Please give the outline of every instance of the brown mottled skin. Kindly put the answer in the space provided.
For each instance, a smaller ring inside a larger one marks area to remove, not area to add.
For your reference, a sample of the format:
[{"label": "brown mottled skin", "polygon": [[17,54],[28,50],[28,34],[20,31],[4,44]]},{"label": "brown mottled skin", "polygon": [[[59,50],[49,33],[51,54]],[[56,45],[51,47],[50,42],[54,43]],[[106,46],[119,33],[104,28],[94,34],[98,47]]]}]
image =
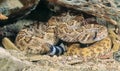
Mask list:
[{"label": "brown mottled skin", "polygon": [[[85,58],[86,61],[86,59],[97,58],[101,56],[101,58],[103,58],[102,56],[106,55],[110,53],[112,56],[114,51],[115,52],[119,50],[120,46],[120,39],[118,35],[116,34],[111,30],[109,30],[109,36],[91,45],[87,47],[82,48],[81,49],[80,44],[72,44],[68,46],[68,49],[66,53],[64,54],[67,55],[77,55],[82,57]],[[108,58],[106,57],[104,57],[104,58]]]},{"label": "brown mottled skin", "polygon": [[[104,39],[108,35],[106,27],[99,25],[91,24],[83,25],[82,27],[81,23],[82,24],[84,20],[82,16],[72,16],[67,13],[67,14],[68,15],[64,14],[63,15],[58,17],[54,16],[47,22],[49,23],[42,23],[31,25],[30,26],[26,28],[21,30],[18,34],[16,38],[16,41],[15,42],[19,49],[20,47],[20,50],[25,50],[29,52],[30,53],[36,53],[34,54],[44,53],[48,52],[50,50],[49,48],[49,44],[51,45],[55,45],[58,41],[58,39],[65,40],[63,41],[70,42],[74,42],[87,43],[91,43]],[[45,46],[45,47],[42,46],[46,45]]]},{"label": "brown mottled skin", "polygon": [[16,42],[15,40],[16,45],[19,49],[23,51],[23,50],[29,53],[34,54],[43,54],[49,51],[50,49],[49,50],[50,45],[52,45],[57,44],[55,43],[59,40],[56,38],[55,30],[54,29],[55,27],[51,25],[52,23],[49,24],[49,23],[44,24],[46,23],[38,23],[40,24],[36,23],[38,24],[34,24],[26,28],[21,30],[18,34],[16,38]]},{"label": "brown mottled skin", "polygon": [[101,40],[107,36],[108,34],[107,29],[106,27],[102,25],[95,24],[91,23],[93,24],[85,24],[85,20],[84,19],[81,15],[76,15],[78,16],[71,15],[68,13],[66,14],[61,15],[63,16],[57,17],[56,16],[56,20],[58,24],[57,27],[57,34],[60,39],[67,42],[78,42],[86,44],[87,43],[91,43]]}]

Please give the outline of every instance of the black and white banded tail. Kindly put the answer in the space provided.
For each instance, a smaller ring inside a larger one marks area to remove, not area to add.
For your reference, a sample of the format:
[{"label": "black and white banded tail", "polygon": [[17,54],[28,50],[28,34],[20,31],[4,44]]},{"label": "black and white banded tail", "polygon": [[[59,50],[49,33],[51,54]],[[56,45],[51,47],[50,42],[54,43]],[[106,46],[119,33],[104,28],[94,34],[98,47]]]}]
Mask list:
[{"label": "black and white banded tail", "polygon": [[58,46],[52,46],[51,45],[50,50],[48,54],[48,55],[52,55],[50,56],[55,55],[59,55],[63,54],[66,50],[66,49],[63,43],[62,43]]}]

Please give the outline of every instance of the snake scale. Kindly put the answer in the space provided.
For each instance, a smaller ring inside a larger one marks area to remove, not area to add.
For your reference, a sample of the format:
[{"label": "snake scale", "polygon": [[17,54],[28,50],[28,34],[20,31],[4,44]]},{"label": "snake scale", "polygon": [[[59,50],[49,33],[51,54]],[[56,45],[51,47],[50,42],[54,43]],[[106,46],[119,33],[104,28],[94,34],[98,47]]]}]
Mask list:
[{"label": "snake scale", "polygon": [[[109,53],[113,53],[119,50],[120,44],[120,39],[116,33],[112,30],[108,30],[108,27],[104,26],[106,25],[101,25],[104,24],[109,23],[114,25],[118,25],[119,20],[120,16],[119,9],[119,5],[120,5],[117,0],[113,0],[109,1],[109,0],[102,1],[102,0],[97,1],[90,0],[92,1],[86,0],[87,1],[79,0],[47,0],[48,2],[52,2],[52,4],[59,5],[63,6],[67,8],[72,8],[72,10],[81,11],[82,11],[88,14],[93,15],[96,19],[97,24],[95,23],[91,23],[87,22],[85,18],[84,19],[82,15],[73,15],[69,13],[64,13],[58,16],[52,16],[49,20],[48,22],[36,22],[31,25],[24,27],[26,28],[21,29],[16,38],[15,43],[16,46],[9,41],[9,40],[5,38],[2,42],[4,47],[10,48],[8,49],[15,48],[13,49],[24,51],[28,53],[29,54],[42,54],[55,55],[59,55],[64,53],[64,55],[76,55],[81,57],[85,59],[97,58],[100,56],[105,55]],[[4,15],[3,12],[8,8],[2,8],[1,6],[0,11],[0,20],[4,20],[8,19],[8,15]],[[28,10],[27,14],[31,12],[31,11],[35,9],[35,6],[34,9],[32,9]],[[84,48],[80,46],[82,45],[80,44],[87,45]],[[65,41],[58,44],[60,40]],[[71,45],[67,45],[63,43],[65,42]],[[38,3],[40,1],[34,0]],[[56,12],[58,11],[56,10],[55,10]],[[58,9],[60,8],[55,8]],[[15,47],[17,46],[18,48]],[[98,3],[99,1],[99,5]],[[65,52],[66,50],[66,54]]]},{"label": "snake scale", "polygon": [[16,45],[19,49],[27,52],[33,54],[42,54],[46,53],[52,55],[56,54],[57,53],[59,55],[63,53],[63,52],[67,50],[66,46],[63,45],[65,44],[56,45],[60,39],[64,41],[69,43],[70,42],[77,42],[86,44],[89,43],[93,43],[101,40],[107,37],[108,34],[107,29],[105,26],[97,24],[87,24],[83,25],[84,18],[83,17],[79,15],[80,16],[75,16],[71,15],[68,13],[64,14],[60,15],[62,16],[54,16],[46,23],[41,22],[37,23],[36,23],[25,28],[20,31],[17,36],[15,41]]},{"label": "snake scale", "polygon": [[107,31],[109,32],[109,35],[105,38],[95,43],[94,44],[87,47],[81,48],[79,44],[74,44],[68,45],[68,49],[66,53],[64,54],[66,55],[70,55],[68,56],[72,55],[76,55],[80,56],[86,60],[89,59],[93,58],[97,58],[101,56],[103,56],[107,54],[112,53],[113,56],[113,53],[119,50],[120,46],[120,39],[118,35],[116,35],[116,33],[112,30]]}]

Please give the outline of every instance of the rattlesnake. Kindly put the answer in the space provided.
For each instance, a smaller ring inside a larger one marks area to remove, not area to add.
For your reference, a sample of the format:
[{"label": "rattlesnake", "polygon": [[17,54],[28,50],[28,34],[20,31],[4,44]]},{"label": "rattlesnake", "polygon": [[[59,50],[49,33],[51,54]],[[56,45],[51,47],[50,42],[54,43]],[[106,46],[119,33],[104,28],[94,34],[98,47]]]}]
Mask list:
[{"label": "rattlesnake", "polygon": [[107,35],[107,31],[106,27],[105,27],[101,25],[92,24],[88,24],[84,25],[85,24],[84,19],[83,17],[79,15],[75,16],[72,16],[67,13],[67,14],[64,15],[59,17],[55,17],[57,18],[57,24],[58,22],[57,28],[57,32],[58,30],[57,34],[60,39],[65,41],[68,42],[73,42],[88,43],[92,43],[100,40],[106,37]]},{"label": "rattlesnake", "polygon": [[[64,51],[65,51],[66,47],[65,46],[57,45],[56,44],[58,41],[60,39],[67,42],[73,42],[88,43],[92,43],[103,39],[108,36],[107,32],[107,28],[104,26],[96,24],[87,24],[82,26],[82,24],[81,24],[84,20],[82,16],[71,16],[68,14],[64,14],[59,17],[55,17],[57,16],[52,17],[48,22],[49,23],[35,23],[35,24],[30,26],[26,28],[21,30],[18,34],[16,38],[16,40],[15,42],[17,47],[21,50],[23,50],[29,53],[35,54],[52,53],[52,55],[53,55],[58,52],[55,52],[56,49],[56,51],[60,51],[60,52],[59,54],[64,52],[61,51],[60,50],[60,48]],[[87,38],[84,37],[87,36]],[[64,25],[66,26],[63,26]],[[72,41],[69,41],[70,40]],[[56,48],[53,48],[54,47]]]},{"label": "rattlesnake", "polygon": [[80,44],[72,44],[68,46],[68,49],[66,53],[64,54],[66,55],[70,55],[68,56],[72,55],[76,55],[80,56],[86,60],[86,59],[97,58],[101,56],[103,56],[110,53],[113,53],[119,50],[120,46],[120,39],[118,35],[116,34],[115,33],[113,30],[109,30],[109,35],[105,38],[95,43],[94,44],[87,47],[82,48],[81,49]]},{"label": "rattlesnake", "polygon": [[[48,24],[50,23],[44,24],[46,23],[38,22],[40,23],[36,23],[26,28],[21,30],[18,34],[16,38],[16,44],[20,50],[26,50],[27,52],[27,49],[29,53],[35,53],[35,54],[39,53],[43,54],[41,53],[46,53],[48,51],[50,50],[45,47],[49,47],[50,45],[54,45],[58,40],[56,37],[55,32],[54,34],[54,29],[52,28],[53,27]],[[47,51],[45,52],[41,52],[43,51]]]}]

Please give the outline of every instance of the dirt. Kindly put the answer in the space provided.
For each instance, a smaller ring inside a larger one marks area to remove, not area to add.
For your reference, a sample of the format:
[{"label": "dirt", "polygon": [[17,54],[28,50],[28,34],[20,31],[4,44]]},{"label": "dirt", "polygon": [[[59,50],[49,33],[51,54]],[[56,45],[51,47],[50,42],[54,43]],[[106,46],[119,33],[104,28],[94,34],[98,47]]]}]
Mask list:
[{"label": "dirt", "polygon": [[46,55],[26,55],[25,53],[16,51],[14,50],[9,50],[10,54],[23,61],[24,63],[24,61],[28,61],[28,62],[32,63],[32,64],[28,66],[23,68],[22,71],[120,71],[120,62],[114,60],[113,58],[109,59],[93,59],[86,61],[83,60],[83,58],[79,58],[81,57],[75,55],[73,56],[63,56],[65,55],[57,56],[51,56],[53,57]]}]

